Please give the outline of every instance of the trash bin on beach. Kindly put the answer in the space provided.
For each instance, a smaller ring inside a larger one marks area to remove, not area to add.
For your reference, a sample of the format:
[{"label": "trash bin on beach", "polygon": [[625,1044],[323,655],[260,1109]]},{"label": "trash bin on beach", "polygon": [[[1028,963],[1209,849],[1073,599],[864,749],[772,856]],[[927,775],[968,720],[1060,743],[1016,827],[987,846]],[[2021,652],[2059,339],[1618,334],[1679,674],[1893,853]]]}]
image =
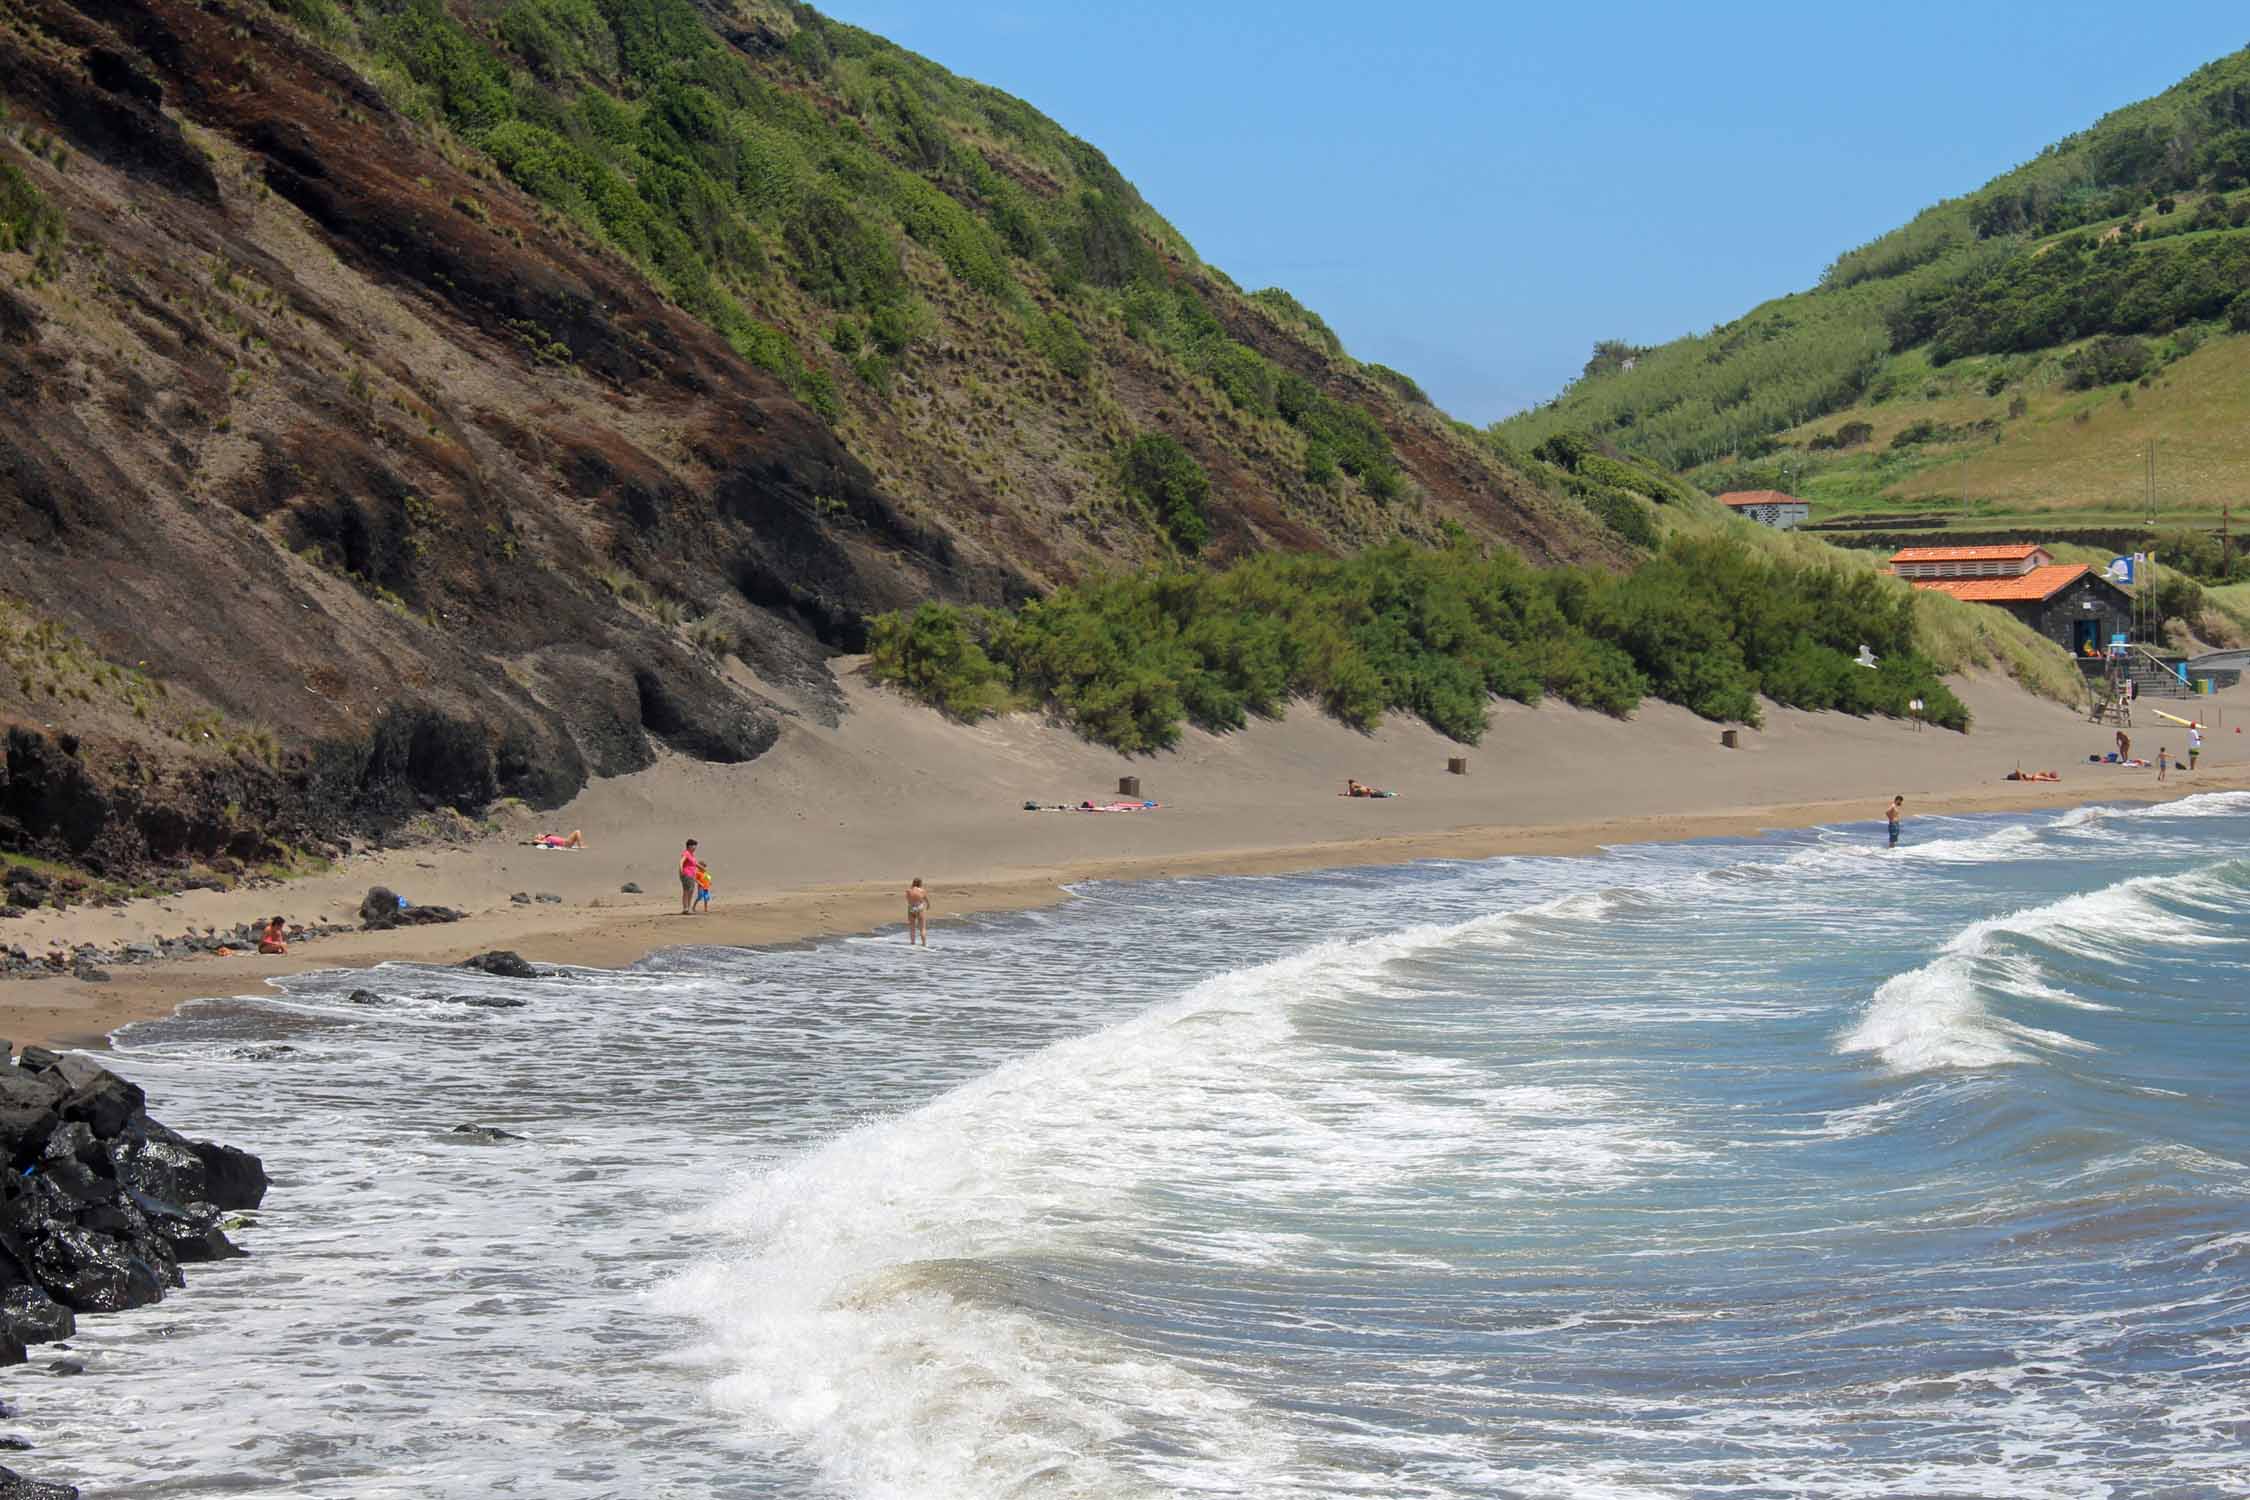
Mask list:
[{"label": "trash bin on beach", "polygon": [[1447,764],[1447,770],[1450,774],[1463,775],[1467,774],[1467,757],[1449,757]]},{"label": "trash bin on beach", "polygon": [[1118,783],[1119,796],[1138,799],[1141,795],[1140,783],[1137,776],[1121,776]]},{"label": "trash bin on beach", "polygon": [[1738,748],[1739,736],[1739,730],[1732,728],[1722,729],[1721,738],[1722,747],[1732,749]]}]

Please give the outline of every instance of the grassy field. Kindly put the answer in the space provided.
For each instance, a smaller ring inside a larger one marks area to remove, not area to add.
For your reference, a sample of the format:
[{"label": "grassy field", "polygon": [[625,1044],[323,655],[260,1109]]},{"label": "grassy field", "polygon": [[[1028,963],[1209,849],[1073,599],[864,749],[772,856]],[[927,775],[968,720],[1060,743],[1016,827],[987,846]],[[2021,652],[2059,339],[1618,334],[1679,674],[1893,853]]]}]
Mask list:
[{"label": "grassy field", "polygon": [[[1967,360],[1937,370],[1917,353],[1893,361],[1887,399],[1857,405],[1781,435],[1794,454],[1779,461],[1785,476],[1813,506],[1813,521],[1872,514],[1944,512],[1956,526],[1976,529],[2025,524],[2138,525],[2146,521],[2144,466],[2148,444],[2157,444],[2156,525],[2218,526],[2223,508],[2250,501],[2250,335],[2214,333],[2140,383],[2073,392],[2049,369],[2065,352],[2028,370],[2011,370],[2008,357]],[[1873,435],[1860,447],[1829,457],[1805,449],[1813,438],[1857,421],[1869,425]],[[1894,440],[1922,423],[1961,434],[1955,438],[1892,447]],[[2015,376],[1994,395],[1984,393],[1989,382]]]}]

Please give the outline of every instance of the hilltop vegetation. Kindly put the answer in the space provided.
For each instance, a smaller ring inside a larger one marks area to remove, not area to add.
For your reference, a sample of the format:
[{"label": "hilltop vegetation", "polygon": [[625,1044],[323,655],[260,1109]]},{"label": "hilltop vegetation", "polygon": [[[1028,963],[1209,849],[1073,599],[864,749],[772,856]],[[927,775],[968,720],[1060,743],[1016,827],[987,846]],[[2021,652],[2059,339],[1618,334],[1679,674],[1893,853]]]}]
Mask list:
[{"label": "hilltop vegetation", "polygon": [[[1838,257],[1812,290],[1779,298],[1709,332],[1643,350],[1605,340],[1579,380],[1551,404],[1496,425],[1495,434],[1524,449],[1558,432],[1583,431],[1688,474],[1708,489],[1775,487],[1805,493],[1827,511],[1977,493],[1976,473],[2013,492],[2017,469],[2036,470],[2050,498],[2072,507],[2125,510],[2141,496],[2108,474],[2071,483],[2046,456],[2097,416],[2098,401],[2166,408],[2165,381],[2174,364],[2240,344],[2250,329],[2250,48],[2207,65],[2161,96],[2117,111],[1973,193],[1938,204],[1895,231]],[[2211,508],[2250,467],[2237,436],[2250,417],[2250,398],[2238,393],[2218,410],[2181,403],[2169,428],[2185,443],[2232,445],[2234,460],[2176,485],[2171,504],[2189,512]]]},{"label": "hilltop vegetation", "polygon": [[[626,256],[675,302],[719,331],[739,355],[776,375],[842,434],[890,489],[943,507],[946,467],[998,500],[1035,579],[1055,582],[1091,552],[1149,558],[1272,541],[1303,546],[1435,533],[1440,511],[1482,529],[1502,524],[1541,554],[1593,555],[1570,534],[1585,523],[1434,412],[1410,379],[1352,361],[1322,319],[1277,287],[1247,296],[1197,256],[1098,150],[1012,97],[962,78],[870,34],[782,0],[740,0],[707,16],[686,0],[407,0],[286,0],[286,9],[365,64],[402,112],[473,151],[565,225]],[[1151,489],[1145,466],[1150,436],[1176,444],[1166,463],[1180,481]],[[1441,458],[1416,476],[1401,441]]]}]

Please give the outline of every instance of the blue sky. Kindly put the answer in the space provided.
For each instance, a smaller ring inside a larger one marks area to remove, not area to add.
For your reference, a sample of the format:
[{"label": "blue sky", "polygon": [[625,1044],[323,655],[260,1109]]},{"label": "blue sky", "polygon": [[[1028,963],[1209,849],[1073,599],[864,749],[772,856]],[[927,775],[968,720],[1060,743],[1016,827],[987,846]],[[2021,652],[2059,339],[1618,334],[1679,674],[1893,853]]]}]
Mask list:
[{"label": "blue sky", "polygon": [[2250,8],[2217,0],[2103,3],[1688,4],[1343,3],[1339,0],[1138,0],[1125,4],[816,0],[822,10],[1019,96],[1102,149],[1204,256],[1249,288],[1281,284],[1324,315],[1356,356],[1411,373],[1453,414],[1480,424],[1551,396],[1576,373],[1597,337],[1653,342],[1720,323],[1770,296],[1810,285],[1833,256],[1896,226],[1936,199],[1970,190],[2111,109],[2161,91],[2200,64],[2250,43]]}]

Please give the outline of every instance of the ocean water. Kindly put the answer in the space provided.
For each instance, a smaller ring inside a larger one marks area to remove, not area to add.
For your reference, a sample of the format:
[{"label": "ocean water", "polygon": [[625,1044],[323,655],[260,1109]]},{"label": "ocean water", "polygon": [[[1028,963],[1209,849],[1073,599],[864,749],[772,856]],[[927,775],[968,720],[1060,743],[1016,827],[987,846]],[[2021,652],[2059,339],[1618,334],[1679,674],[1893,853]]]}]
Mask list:
[{"label": "ocean water", "polygon": [[[2250,1481],[2250,795],[2207,795],[2162,807],[1909,821],[1907,846],[1887,853],[1875,825],[1534,859],[1086,888],[1065,908],[940,928],[928,951],[873,937],[776,950],[675,949],[636,968],[526,984],[404,966],[292,980],[286,994],[206,1004],[123,1036],[118,1060],[173,1122],[261,1151],[276,1182],[239,1263],[193,1269],[191,1289],[155,1308],[86,1324],[83,1379],[11,1381],[38,1473],[77,1478],[90,1496],[987,1497],[2241,1497]],[[442,999],[465,991],[526,996],[527,1009],[475,1010]],[[474,1146],[449,1133],[469,1121],[526,1138]]]}]

